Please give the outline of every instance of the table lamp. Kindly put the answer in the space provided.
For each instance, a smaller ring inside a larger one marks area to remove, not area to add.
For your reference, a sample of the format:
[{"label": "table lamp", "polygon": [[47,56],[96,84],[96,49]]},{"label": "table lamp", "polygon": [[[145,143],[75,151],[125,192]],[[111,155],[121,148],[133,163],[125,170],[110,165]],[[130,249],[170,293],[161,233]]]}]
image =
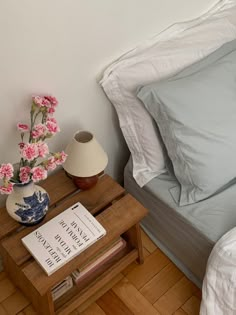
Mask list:
[{"label": "table lamp", "polygon": [[93,134],[87,131],[77,131],[74,136],[72,140],[68,145],[65,150],[68,155],[67,159],[63,165],[64,170],[71,176],[74,182],[80,189],[84,190],[89,189],[95,185],[98,180],[99,174],[103,172],[107,165],[108,161],[107,155],[104,151],[100,144],[98,143]]}]

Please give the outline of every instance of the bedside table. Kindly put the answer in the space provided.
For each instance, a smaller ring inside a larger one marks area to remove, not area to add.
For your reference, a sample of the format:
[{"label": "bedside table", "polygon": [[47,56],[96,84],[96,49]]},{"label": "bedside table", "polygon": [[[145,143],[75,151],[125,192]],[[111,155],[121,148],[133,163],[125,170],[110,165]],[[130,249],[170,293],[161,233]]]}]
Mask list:
[{"label": "bedside table", "polygon": [[[9,217],[5,209],[0,209],[0,249],[3,259],[4,269],[15,285],[20,288],[32,303],[36,311],[42,315],[56,314],[67,315],[75,309],[79,307],[84,308],[97,299],[114,285],[113,278],[131,263],[136,260],[141,264],[143,261],[143,256],[139,221],[147,214],[147,210],[136,200],[130,195],[125,193],[125,190],[110,177],[106,174],[100,178],[96,186],[89,190],[85,191],[80,191],[65,174],[63,169],[55,174],[48,177],[41,185],[49,194],[51,202],[50,209],[43,222],[33,227],[23,227]],[[107,231],[106,235],[80,254],[51,275],[47,276],[43,270],[26,249],[20,239],[40,226],[72,205],[77,202],[80,202],[91,212]],[[51,288],[60,282],[111,243],[121,235],[126,241],[127,245],[123,251],[118,254],[116,258],[109,261],[97,272],[90,278],[90,282],[84,286],[79,288],[75,285],[59,299],[53,302],[51,292]]]}]

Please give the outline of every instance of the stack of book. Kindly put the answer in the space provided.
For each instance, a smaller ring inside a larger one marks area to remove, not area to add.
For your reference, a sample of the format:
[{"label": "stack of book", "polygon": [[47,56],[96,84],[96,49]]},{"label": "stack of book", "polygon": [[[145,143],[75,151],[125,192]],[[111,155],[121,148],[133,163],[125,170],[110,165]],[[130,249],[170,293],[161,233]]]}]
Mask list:
[{"label": "stack of book", "polygon": [[101,273],[101,269],[102,269],[106,268],[108,264],[113,262],[115,258],[126,246],[126,242],[123,238],[119,237],[119,238],[105,248],[104,248],[94,257],[72,273],[72,277],[74,281],[77,286],[82,287],[86,285],[87,283],[91,281],[91,279],[95,277]]}]

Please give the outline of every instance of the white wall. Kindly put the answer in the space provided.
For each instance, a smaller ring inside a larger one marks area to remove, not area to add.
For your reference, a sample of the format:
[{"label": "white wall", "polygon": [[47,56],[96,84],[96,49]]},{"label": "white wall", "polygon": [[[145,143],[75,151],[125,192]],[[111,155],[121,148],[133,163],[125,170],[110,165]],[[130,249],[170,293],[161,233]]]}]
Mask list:
[{"label": "white wall", "polygon": [[0,137],[0,162],[18,162],[17,144],[19,140],[15,126],[18,121],[26,122],[28,118],[31,94],[46,93],[55,95],[59,100],[60,104],[56,116],[61,128],[61,133],[51,140],[50,150],[62,150],[77,129],[86,129],[92,131],[108,153],[109,161],[107,172],[116,178],[120,178],[128,155],[127,149],[118,126],[118,121],[113,108],[96,82],[96,78],[107,65],[121,54],[175,22],[196,17],[211,6],[215,0],[89,0],[1,0],[0,5],[0,99],[1,108],[0,123],[1,128]]}]

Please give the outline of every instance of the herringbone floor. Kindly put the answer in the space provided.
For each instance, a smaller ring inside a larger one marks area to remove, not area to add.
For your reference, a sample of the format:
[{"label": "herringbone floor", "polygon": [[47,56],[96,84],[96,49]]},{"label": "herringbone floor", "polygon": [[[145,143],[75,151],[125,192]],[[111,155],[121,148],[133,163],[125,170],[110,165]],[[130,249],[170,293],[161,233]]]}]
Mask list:
[{"label": "herringbone floor", "polygon": [[[124,270],[122,274],[118,275],[119,281],[106,293],[84,311],[76,310],[69,315],[132,315],[168,315],[172,314],[179,315],[198,315],[199,311],[201,296],[201,291],[182,274],[174,265],[151,241],[142,231],[143,247],[144,247],[145,261],[143,265],[139,265],[134,263]],[[36,314],[29,302],[21,293],[10,281],[3,271],[0,275],[0,315],[34,315]]]}]

